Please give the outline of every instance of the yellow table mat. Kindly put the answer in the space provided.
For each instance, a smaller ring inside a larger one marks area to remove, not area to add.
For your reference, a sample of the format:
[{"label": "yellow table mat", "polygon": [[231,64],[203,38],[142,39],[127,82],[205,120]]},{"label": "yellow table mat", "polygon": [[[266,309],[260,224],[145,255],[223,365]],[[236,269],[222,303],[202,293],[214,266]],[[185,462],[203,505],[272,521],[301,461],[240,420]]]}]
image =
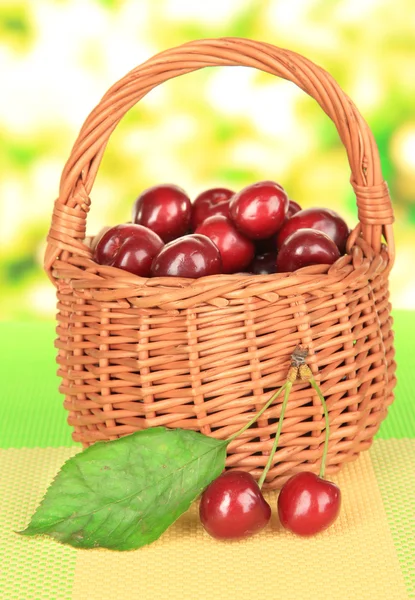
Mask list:
[{"label": "yellow table mat", "polygon": [[199,523],[196,504],[184,515],[155,543],[136,551],[118,553],[105,550],[77,550],[59,544],[48,538],[26,538],[13,533],[25,526],[54,475],[66,459],[78,451],[76,447],[0,449],[0,600],[77,600],[136,599],[227,600],[234,597],[240,600],[303,600],[350,600],[401,600],[415,596],[415,563],[414,524],[415,506],[415,440],[409,439],[375,441],[370,451],[362,454],[356,462],[346,465],[333,480],[341,487],[343,498],[341,515],[332,528],[314,538],[300,538],[280,529],[275,509],[277,492],[265,493],[275,512],[271,524],[259,535],[243,541],[223,543],[210,538]]}]

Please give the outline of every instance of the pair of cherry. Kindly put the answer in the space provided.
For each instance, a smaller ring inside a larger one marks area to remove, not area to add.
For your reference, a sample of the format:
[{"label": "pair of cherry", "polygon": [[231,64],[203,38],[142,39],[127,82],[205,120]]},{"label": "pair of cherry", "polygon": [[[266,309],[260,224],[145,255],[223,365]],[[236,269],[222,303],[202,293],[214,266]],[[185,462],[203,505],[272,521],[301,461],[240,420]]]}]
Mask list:
[{"label": "pair of cherry", "polygon": [[309,382],[317,394],[323,407],[325,422],[325,439],[319,475],[307,471],[297,473],[287,480],[282,488],[278,497],[278,512],[280,521],[283,527],[298,535],[309,536],[316,534],[328,528],[336,519],[340,511],[341,499],[340,489],[333,483],[324,479],[325,468],[328,451],[330,426],[328,408],[323,395],[305,359],[308,353],[308,349],[298,345],[291,357],[291,366],[285,383],[268,401],[255,417],[239,431],[232,436],[230,442],[250,427],[281,393],[285,391],[275,438],[266,464],[258,483],[249,472],[234,470],[223,473],[206,488],[202,495],[199,510],[201,522],[209,534],[218,539],[239,539],[255,534],[267,525],[271,517],[271,508],[261,492],[261,488],[271,467],[282,429],[284,416],[292,386],[297,380]]},{"label": "pair of cherry", "polygon": [[[265,499],[258,484],[249,472],[233,470],[225,472],[210,484],[202,494],[199,510],[200,519],[207,532],[216,539],[239,539],[253,535],[265,527],[271,519],[271,507]],[[316,534],[328,528],[337,518],[340,508],[340,490],[336,485],[308,471],[293,475],[283,486],[278,497],[278,512],[280,521],[283,527],[298,535],[309,536]]]}]

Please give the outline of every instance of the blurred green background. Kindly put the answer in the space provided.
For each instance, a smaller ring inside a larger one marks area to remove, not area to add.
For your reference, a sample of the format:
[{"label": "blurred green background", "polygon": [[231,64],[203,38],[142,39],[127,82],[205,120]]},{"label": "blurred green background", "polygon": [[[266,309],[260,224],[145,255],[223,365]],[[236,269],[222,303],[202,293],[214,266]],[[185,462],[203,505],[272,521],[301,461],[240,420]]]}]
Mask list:
[{"label": "blurred green background", "polygon": [[[327,69],[356,103],[373,131],[380,150],[384,175],[392,192],[396,218],[397,261],[391,277],[392,300],[395,308],[415,308],[415,109],[415,5],[413,0],[211,0],[204,2],[186,0],[31,0],[0,1],[0,265],[0,320],[53,319],[55,308],[54,289],[42,269],[45,241],[60,175],[82,123],[109,87],[131,69],[158,51],[200,37],[239,36],[262,40],[297,51]],[[207,187],[225,185],[236,190],[256,180],[274,179],[284,186],[291,197],[304,206],[324,205],[339,211],[353,227],[357,219],[346,157],[333,125],[314,102],[292,84],[249,69],[228,67],[204,70],[169,82],[153,91],[127,115],[111,138],[91,196],[92,205],[87,232],[96,234],[102,226],[127,221],[136,196],[144,188],[162,182],[177,183],[193,197]]]}]

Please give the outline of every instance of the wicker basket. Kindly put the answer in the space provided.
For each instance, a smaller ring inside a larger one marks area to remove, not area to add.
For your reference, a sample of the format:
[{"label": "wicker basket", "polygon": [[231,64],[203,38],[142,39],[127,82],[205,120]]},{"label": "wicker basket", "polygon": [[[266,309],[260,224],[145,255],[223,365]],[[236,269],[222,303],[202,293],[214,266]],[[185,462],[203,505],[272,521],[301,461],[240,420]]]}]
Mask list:
[{"label": "wicker basket", "polygon": [[[85,122],[63,172],[48,239],[45,268],[57,288],[57,339],[59,375],[74,439],[86,446],[96,441],[113,439],[143,428],[158,426],[188,428],[223,439],[243,426],[285,380],[291,353],[298,343],[309,347],[309,364],[327,399],[331,426],[327,471],[330,475],[370,446],[392,400],[396,379],[387,277],[394,261],[393,214],[388,188],[382,177],[377,147],[369,128],[354,105],[327,72],[297,54],[263,43],[237,38],[224,38],[191,42],[159,54],[133,70],[111,88]],[[141,278],[116,268],[97,265],[92,259],[85,232],[91,190],[107,141],[123,115],[154,87],[169,79],[208,66],[250,66],[292,81],[316,100],[335,124],[345,147],[351,169],[351,181],[357,200],[359,222],[348,239],[347,254],[330,267],[319,265],[276,275],[217,275],[194,280],[174,278]],[[293,387],[277,454],[267,479],[268,488],[278,488],[288,477],[301,470],[318,471],[324,437],[324,420],[320,402],[307,383]],[[244,469],[259,477],[272,445],[281,406],[281,398],[266,411],[258,423],[229,446],[227,466]]]}]

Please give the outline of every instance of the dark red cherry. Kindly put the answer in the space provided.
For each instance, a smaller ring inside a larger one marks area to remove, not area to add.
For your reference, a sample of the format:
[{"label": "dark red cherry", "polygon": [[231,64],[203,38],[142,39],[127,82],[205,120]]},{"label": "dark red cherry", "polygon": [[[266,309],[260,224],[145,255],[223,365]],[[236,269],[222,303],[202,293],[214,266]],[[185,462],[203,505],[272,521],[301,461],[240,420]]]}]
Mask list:
[{"label": "dark red cherry", "polygon": [[271,508],[265,500],[257,483],[250,473],[242,471],[229,471],[223,473],[206,488],[201,497],[199,512],[201,521],[205,529],[212,537],[223,540],[243,538],[254,534],[264,528],[270,520],[271,514]]},{"label": "dark red cherry", "polygon": [[250,267],[250,271],[254,274],[262,275],[267,274],[272,274],[276,272],[276,262],[277,252],[271,252],[260,255],[256,255]]},{"label": "dark red cherry", "polygon": [[227,188],[212,188],[205,191],[198,195],[194,201],[192,207],[191,224],[193,230],[196,230],[198,226],[202,224],[205,220],[211,216],[219,214],[229,217],[229,200],[235,193]]},{"label": "dark red cherry", "polygon": [[220,251],[224,273],[234,273],[242,271],[250,264],[254,256],[255,248],[253,242],[241,234],[236,228],[232,221],[224,216],[220,215],[216,215],[208,218],[196,229],[196,233],[205,235],[213,241]]},{"label": "dark red cherry", "polygon": [[301,206],[296,202],[292,200],[289,200],[289,205],[286,217],[287,219],[289,218],[298,212],[302,210]]},{"label": "dark red cherry", "polygon": [[167,184],[150,187],[140,194],[134,204],[132,218],[133,222],[139,224],[146,226],[159,235],[163,241],[167,242],[177,238],[185,234],[189,229],[191,214],[191,204],[190,200],[184,191],[176,185]]},{"label": "dark red cherry", "polygon": [[[295,214],[301,210],[302,210],[299,204],[291,200],[290,199],[288,210],[284,221],[279,231],[281,231],[284,227],[285,223]],[[277,246],[277,241],[278,235],[278,231],[270,240],[272,240],[273,244],[273,250],[278,247]]]},{"label": "dark red cherry", "polygon": [[257,255],[261,255],[271,253],[276,253],[277,247],[277,243],[276,241],[277,233],[269,238],[264,239],[260,240],[255,240],[255,247]]},{"label": "dark red cherry", "polygon": [[143,277],[148,277],[150,274],[151,265],[154,258],[160,251],[163,247],[163,242],[158,235],[149,229],[141,225],[133,224],[121,224],[105,231],[96,244],[94,251],[94,260],[101,265],[107,265],[117,267]]},{"label": "dark red cherry", "polygon": [[255,240],[269,238],[278,231],[285,219],[289,203],[287,195],[280,185],[271,181],[262,181],[246,187],[232,197],[230,204],[230,214],[238,229],[246,236]]},{"label": "dark red cherry", "polygon": [[279,249],[276,261],[277,272],[290,272],[308,266],[318,264],[333,264],[340,256],[338,248],[334,242],[324,233],[311,229],[299,229],[286,238],[284,242]]},{"label": "dark red cherry", "polygon": [[349,228],[343,219],[333,210],[322,208],[308,208],[300,211],[296,213],[285,222],[278,233],[277,238],[277,246],[280,247],[289,235],[300,229],[308,228],[323,232],[331,238],[337,245],[341,254],[344,254],[347,240],[349,233]]},{"label": "dark red cherry", "polygon": [[340,511],[341,503],[341,493],[339,488],[333,483],[323,479],[310,472],[301,472],[290,478],[283,486],[278,498],[278,514],[283,527],[301,536],[310,536],[318,533],[328,528],[336,519]]},{"label": "dark red cherry", "polygon": [[209,275],[218,274],[222,272],[222,263],[219,250],[215,244],[207,236],[196,234],[191,234],[169,242],[154,259],[151,268],[151,275],[161,277],[170,276],[188,278],[197,278]]}]

